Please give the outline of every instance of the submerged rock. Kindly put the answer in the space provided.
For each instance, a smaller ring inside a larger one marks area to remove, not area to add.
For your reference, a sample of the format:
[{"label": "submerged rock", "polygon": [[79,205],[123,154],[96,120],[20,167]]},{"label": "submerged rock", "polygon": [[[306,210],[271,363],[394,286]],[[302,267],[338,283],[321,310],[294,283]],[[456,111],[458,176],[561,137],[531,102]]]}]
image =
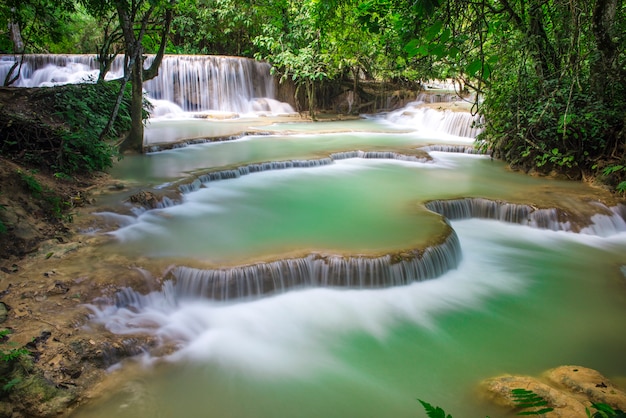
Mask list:
[{"label": "submerged rock", "polygon": [[512,375],[504,375],[487,379],[481,383],[481,389],[485,397],[494,404],[510,409],[520,411],[512,393],[513,389],[524,389],[533,392],[544,399],[547,403],[546,407],[553,408],[553,410],[542,415],[549,418],[584,418],[588,417],[587,411],[594,413],[593,403],[601,403],[609,405],[616,410],[626,410],[626,393],[612,383],[604,376],[595,370],[579,366],[561,366],[547,371],[540,377]]}]

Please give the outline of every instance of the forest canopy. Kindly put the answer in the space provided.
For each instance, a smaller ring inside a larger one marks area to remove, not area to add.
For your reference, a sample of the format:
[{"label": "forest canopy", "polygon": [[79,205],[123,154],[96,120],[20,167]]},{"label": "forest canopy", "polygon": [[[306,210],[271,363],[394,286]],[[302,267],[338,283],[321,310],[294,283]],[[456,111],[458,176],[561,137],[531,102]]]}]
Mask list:
[{"label": "forest canopy", "polygon": [[141,53],[155,53],[161,48],[169,54],[214,54],[244,56],[270,61],[279,77],[291,80],[306,95],[309,107],[315,107],[322,86],[342,82],[356,90],[361,82],[373,80],[414,85],[430,79],[455,79],[474,100],[473,112],[481,112],[486,122],[478,144],[518,168],[546,173],[557,172],[576,178],[589,175],[599,176],[618,190],[626,191],[625,123],[626,115],[626,69],[624,65],[626,11],[622,0],[180,0],[81,0],[9,0],[0,5],[0,25],[6,32],[0,39],[0,50],[5,53],[98,53],[103,56],[129,52],[128,34],[123,33],[123,9],[133,16],[148,16],[144,22],[136,20],[131,26],[141,46]]}]

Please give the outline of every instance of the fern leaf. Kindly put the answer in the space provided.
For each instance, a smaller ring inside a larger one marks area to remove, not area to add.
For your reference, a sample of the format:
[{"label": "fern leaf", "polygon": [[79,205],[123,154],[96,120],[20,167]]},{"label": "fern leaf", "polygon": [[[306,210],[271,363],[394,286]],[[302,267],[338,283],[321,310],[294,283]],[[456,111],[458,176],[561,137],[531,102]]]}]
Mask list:
[{"label": "fern leaf", "polygon": [[429,418],[452,418],[451,415],[446,415],[445,411],[442,408],[433,406],[430,404],[426,402],[419,399],[417,400],[421,403],[425,410]]},{"label": "fern leaf", "polygon": [[[517,415],[541,415],[553,411],[553,408],[547,407],[548,403],[545,399],[531,390],[521,389],[512,389],[512,398],[518,409],[526,409],[527,411],[518,412]],[[538,408],[540,409],[527,410],[531,408]]]}]

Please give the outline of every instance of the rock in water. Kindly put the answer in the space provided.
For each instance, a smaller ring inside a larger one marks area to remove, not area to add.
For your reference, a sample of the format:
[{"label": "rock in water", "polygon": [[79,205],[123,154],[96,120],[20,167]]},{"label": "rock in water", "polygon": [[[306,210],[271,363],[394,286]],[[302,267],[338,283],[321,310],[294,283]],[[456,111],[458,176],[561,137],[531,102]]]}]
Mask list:
[{"label": "rock in water", "polygon": [[[517,407],[513,395],[513,389],[524,389],[533,392],[544,399],[553,410],[543,415],[549,418],[587,418],[587,408],[592,414],[595,410],[591,407],[591,403],[601,403],[606,404],[617,410],[626,410],[626,393],[611,382],[604,376],[595,370],[579,366],[561,366],[547,371],[540,377],[509,375],[504,375],[488,379],[480,384],[486,397],[494,404],[513,409]],[[525,412],[532,409],[524,409]]]},{"label": "rock in water", "polygon": [[615,409],[626,410],[626,393],[617,387],[597,371],[592,369],[576,366],[561,366],[545,372],[545,376],[549,384],[559,389],[567,391],[577,398],[590,401],[596,403],[604,403],[610,405]]}]

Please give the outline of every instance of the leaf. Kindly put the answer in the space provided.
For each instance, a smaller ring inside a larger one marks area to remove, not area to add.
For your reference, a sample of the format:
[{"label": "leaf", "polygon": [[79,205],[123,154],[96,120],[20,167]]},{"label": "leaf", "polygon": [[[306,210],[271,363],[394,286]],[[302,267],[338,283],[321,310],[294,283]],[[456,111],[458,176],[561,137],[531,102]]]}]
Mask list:
[{"label": "leaf", "polygon": [[446,28],[442,33],[440,38],[440,42],[443,43],[447,42],[450,39],[451,35],[451,30],[448,28]]},{"label": "leaf", "polygon": [[475,59],[477,60],[472,61],[466,68],[467,73],[471,76],[475,76],[477,72],[481,70],[483,65],[481,60],[479,59]]},{"label": "leaf", "polygon": [[438,58],[442,58],[445,54],[445,47],[442,45],[436,45],[430,50],[430,54]]},{"label": "leaf", "polygon": [[[530,390],[522,389],[512,389],[512,396],[517,408],[523,409],[536,408],[548,405],[548,402],[544,398]],[[541,415],[554,410],[550,407],[546,407],[535,410],[523,411],[517,413],[517,415]]]},{"label": "leaf", "polygon": [[403,50],[408,53],[411,54],[411,52],[417,49],[419,42],[419,40],[417,39],[412,39],[409,43],[404,46]]},{"label": "leaf", "polygon": [[425,410],[429,418],[452,418],[451,415],[446,415],[445,411],[442,408],[433,406],[430,404],[419,399],[417,400],[421,403]]},{"label": "leaf", "polygon": [[443,26],[443,22],[441,21],[436,21],[433,25],[428,28],[426,32],[425,37],[428,41],[430,41],[434,40],[441,30]]},{"label": "leaf", "polygon": [[460,53],[460,51],[459,49],[455,47],[451,47],[448,51],[448,56],[452,58],[456,58]]}]

